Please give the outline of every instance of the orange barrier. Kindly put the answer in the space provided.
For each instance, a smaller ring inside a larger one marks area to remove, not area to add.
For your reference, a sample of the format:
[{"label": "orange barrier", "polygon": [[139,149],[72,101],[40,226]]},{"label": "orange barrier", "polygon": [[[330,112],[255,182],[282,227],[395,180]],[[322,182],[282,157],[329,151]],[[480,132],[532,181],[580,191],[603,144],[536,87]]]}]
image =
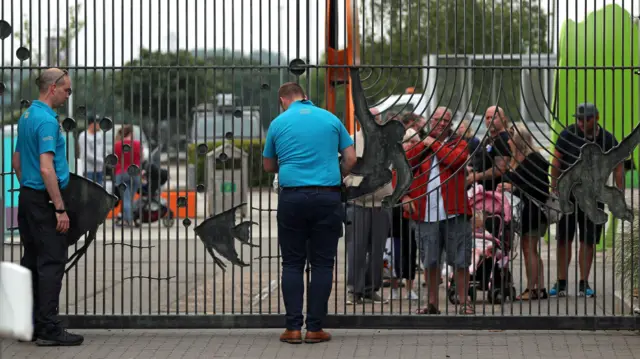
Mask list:
[{"label": "orange barrier", "polygon": [[[167,200],[168,207],[172,210],[175,216],[179,218],[194,218],[197,212],[196,199],[196,191],[168,191],[161,193],[161,197]],[[186,197],[187,200],[186,207],[178,208],[177,203],[177,199],[180,197]]]},{"label": "orange barrier", "polygon": [[[169,208],[173,211],[174,215],[179,218],[194,218],[197,212],[196,199],[196,191],[168,191],[161,193],[161,198],[165,199]],[[107,219],[111,219],[116,218],[118,214],[122,211],[122,204],[121,202],[108,214]],[[177,202],[178,198],[184,196],[187,200],[186,207],[178,208]],[[140,197],[138,193],[134,197],[134,201]]]}]

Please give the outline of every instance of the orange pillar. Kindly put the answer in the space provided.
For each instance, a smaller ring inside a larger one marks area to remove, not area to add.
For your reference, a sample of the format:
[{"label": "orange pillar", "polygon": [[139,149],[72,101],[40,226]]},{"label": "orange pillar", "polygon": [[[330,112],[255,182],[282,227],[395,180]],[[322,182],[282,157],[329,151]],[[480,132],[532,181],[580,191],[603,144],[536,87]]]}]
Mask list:
[{"label": "orange pillar", "polygon": [[358,29],[359,29],[357,11],[357,0],[344,0],[345,4],[345,12],[346,22],[345,26],[347,34],[347,42],[344,49],[337,49],[338,43],[338,23],[339,19],[337,6],[338,0],[326,0],[326,39],[326,47],[327,65],[334,66],[346,66],[339,68],[328,67],[326,71],[325,86],[325,99],[327,110],[333,113],[336,113],[336,88],[340,85],[345,85],[345,100],[346,104],[345,115],[345,126],[351,135],[356,131],[355,126],[354,109],[351,90],[350,72],[347,66],[360,65],[360,45]]}]

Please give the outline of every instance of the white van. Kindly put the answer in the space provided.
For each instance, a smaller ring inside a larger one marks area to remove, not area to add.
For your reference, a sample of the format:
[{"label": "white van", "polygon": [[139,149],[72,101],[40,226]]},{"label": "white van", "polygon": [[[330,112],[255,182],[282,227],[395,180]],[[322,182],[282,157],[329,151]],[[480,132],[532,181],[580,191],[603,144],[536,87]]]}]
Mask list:
[{"label": "white van", "polygon": [[194,109],[191,129],[190,142],[197,144],[226,139],[259,139],[264,138],[265,132],[261,124],[259,111],[255,108],[247,106],[243,107],[223,106],[216,106],[212,104],[201,104]]}]

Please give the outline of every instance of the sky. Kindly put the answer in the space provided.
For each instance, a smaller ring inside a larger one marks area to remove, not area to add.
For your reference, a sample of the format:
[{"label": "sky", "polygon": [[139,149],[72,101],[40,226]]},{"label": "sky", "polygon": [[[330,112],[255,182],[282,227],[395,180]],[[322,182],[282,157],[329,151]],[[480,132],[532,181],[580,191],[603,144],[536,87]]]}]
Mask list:
[{"label": "sky", "polygon": [[[40,39],[42,49],[49,30],[55,36],[57,26],[65,28],[67,23],[65,8],[78,2],[83,5],[78,17],[86,21],[86,28],[77,37],[77,58],[73,56],[72,64],[84,66],[119,66],[137,57],[141,47],[155,50],[207,48],[231,48],[247,53],[263,50],[282,53],[290,59],[298,57],[308,59],[314,64],[324,51],[324,24],[325,0],[209,0],[199,0],[1,0],[0,17],[12,24],[16,32],[21,21],[30,16],[34,25],[32,30],[35,37]],[[582,20],[586,14],[607,4],[617,3],[636,16],[640,15],[640,0],[556,0],[559,20],[560,26],[565,19]],[[5,65],[20,66],[15,54],[19,41],[2,40],[0,55]],[[553,0],[541,0],[541,7],[549,9]],[[296,31],[298,19],[296,6],[299,2],[300,31]],[[345,0],[339,0],[341,8]]]}]

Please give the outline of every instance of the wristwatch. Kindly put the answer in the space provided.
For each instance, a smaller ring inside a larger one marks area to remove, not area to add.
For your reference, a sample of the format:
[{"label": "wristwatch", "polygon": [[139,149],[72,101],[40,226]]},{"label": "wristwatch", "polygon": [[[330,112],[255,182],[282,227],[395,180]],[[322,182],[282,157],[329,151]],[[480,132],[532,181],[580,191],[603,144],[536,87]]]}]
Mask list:
[{"label": "wristwatch", "polygon": [[66,212],[66,209],[55,209],[55,212],[58,214],[62,214]]}]

